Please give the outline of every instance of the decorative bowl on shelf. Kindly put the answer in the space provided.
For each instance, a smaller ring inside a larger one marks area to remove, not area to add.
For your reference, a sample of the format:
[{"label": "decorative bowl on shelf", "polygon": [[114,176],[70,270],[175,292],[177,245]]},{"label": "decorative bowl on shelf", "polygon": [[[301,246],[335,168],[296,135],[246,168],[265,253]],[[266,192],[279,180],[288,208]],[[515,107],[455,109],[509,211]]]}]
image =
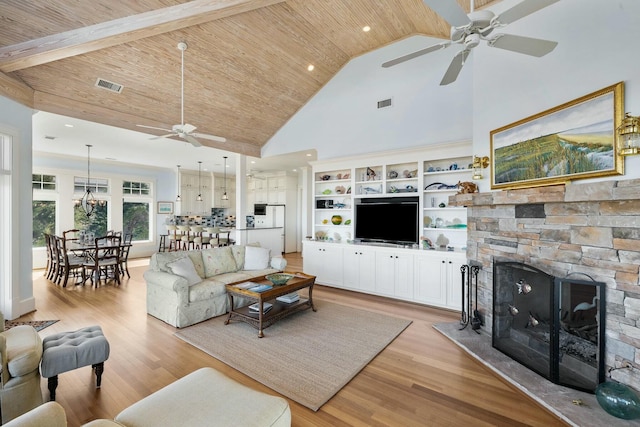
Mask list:
[{"label": "decorative bowl on shelf", "polygon": [[288,281],[294,277],[294,275],[283,273],[273,273],[275,274],[270,274],[265,276],[266,279],[273,283],[274,286],[281,286],[287,283]]}]

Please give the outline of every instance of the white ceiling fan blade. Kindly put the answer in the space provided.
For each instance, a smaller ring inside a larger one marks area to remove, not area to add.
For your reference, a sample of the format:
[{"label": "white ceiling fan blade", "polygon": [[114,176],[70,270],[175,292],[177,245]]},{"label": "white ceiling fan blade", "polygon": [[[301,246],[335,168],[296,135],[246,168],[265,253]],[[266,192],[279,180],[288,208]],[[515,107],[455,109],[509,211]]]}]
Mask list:
[{"label": "white ceiling fan blade", "polygon": [[456,80],[470,52],[471,51],[466,49],[461,51],[454,57],[440,83],[440,85],[448,85]]},{"label": "white ceiling fan blade", "polygon": [[144,128],[159,130],[165,131],[168,132],[173,132],[171,131],[173,130],[164,128],[149,126],[137,124],[136,126]]},{"label": "white ceiling fan blade", "polygon": [[397,58],[386,62],[382,64],[382,67],[387,68],[409,60],[426,54],[435,51],[448,47],[452,43],[448,41],[446,42],[440,43],[414,52]]},{"label": "white ceiling fan blade", "polygon": [[202,145],[197,139],[190,135],[186,134],[180,136],[190,143],[195,147],[201,147]]},{"label": "white ceiling fan blade", "polygon": [[192,133],[191,135],[196,137],[199,138],[220,142],[226,142],[226,138],[218,136],[206,134],[196,133]]},{"label": "white ceiling fan blade", "polygon": [[471,22],[464,11],[455,0],[423,0],[425,4],[443,18],[451,25],[455,27],[465,26]]},{"label": "white ceiling fan blade", "polygon": [[156,136],[148,139],[152,140],[155,140],[165,138],[166,138],[177,135],[175,133],[171,133],[169,134],[158,136]]},{"label": "white ceiling fan blade", "polygon": [[541,57],[551,52],[556,47],[558,43],[554,41],[533,38],[506,34],[501,34],[496,37],[488,41],[488,45],[494,47],[520,53],[537,57]]},{"label": "white ceiling fan blade", "polygon": [[525,0],[495,17],[493,21],[498,24],[506,25],[522,18],[548,6],[559,1],[560,0]]}]

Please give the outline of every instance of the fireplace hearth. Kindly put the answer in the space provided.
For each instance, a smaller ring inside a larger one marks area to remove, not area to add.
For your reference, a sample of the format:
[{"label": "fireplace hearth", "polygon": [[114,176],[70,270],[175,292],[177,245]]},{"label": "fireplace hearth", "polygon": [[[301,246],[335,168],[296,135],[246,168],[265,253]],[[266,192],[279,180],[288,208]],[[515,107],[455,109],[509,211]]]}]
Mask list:
[{"label": "fireplace hearth", "polygon": [[557,278],[525,263],[506,261],[495,262],[493,268],[493,309],[492,346],[542,376],[558,384],[593,393],[598,384],[605,380],[604,349],[605,283],[589,280],[581,280],[570,278]]}]

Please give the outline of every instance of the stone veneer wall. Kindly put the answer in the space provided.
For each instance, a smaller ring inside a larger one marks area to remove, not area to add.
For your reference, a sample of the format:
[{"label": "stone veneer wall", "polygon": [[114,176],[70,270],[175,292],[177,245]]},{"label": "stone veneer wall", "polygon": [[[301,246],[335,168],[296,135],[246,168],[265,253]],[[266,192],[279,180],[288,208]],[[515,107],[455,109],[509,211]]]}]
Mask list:
[{"label": "stone veneer wall", "polygon": [[561,185],[451,196],[450,205],[468,206],[468,239],[467,256],[469,264],[480,264],[482,268],[478,276],[479,289],[478,306],[485,320],[484,329],[491,334],[492,316],[492,280],[494,260],[512,260],[529,264],[555,276],[564,277],[571,273],[573,278],[589,280],[582,273],[606,284],[606,369],[623,367],[630,363],[633,368],[612,370],[611,378],[640,390],[640,284],[639,277],[640,255],[640,179],[633,180]]}]

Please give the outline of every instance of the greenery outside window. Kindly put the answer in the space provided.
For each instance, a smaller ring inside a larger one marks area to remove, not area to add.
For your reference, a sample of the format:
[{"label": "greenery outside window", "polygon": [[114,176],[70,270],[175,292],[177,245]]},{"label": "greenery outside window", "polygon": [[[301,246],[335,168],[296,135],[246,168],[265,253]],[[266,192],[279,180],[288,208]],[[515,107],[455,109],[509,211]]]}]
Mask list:
[{"label": "greenery outside window", "polygon": [[132,240],[137,241],[146,241],[150,240],[150,223],[151,203],[147,201],[133,201],[123,200],[123,229],[124,234],[132,234]]},{"label": "greenery outside window", "polygon": [[36,174],[32,174],[32,186],[33,190],[56,190],[56,175]]},{"label": "greenery outside window", "polygon": [[108,202],[105,200],[101,200],[100,203],[96,204],[95,208],[90,217],[87,217],[81,205],[74,205],[74,228],[91,232],[97,237],[106,235],[107,230],[108,212]]},{"label": "greenery outside window", "polygon": [[56,202],[51,200],[32,200],[33,218],[32,247],[44,247],[46,244],[44,234],[55,234]]}]

